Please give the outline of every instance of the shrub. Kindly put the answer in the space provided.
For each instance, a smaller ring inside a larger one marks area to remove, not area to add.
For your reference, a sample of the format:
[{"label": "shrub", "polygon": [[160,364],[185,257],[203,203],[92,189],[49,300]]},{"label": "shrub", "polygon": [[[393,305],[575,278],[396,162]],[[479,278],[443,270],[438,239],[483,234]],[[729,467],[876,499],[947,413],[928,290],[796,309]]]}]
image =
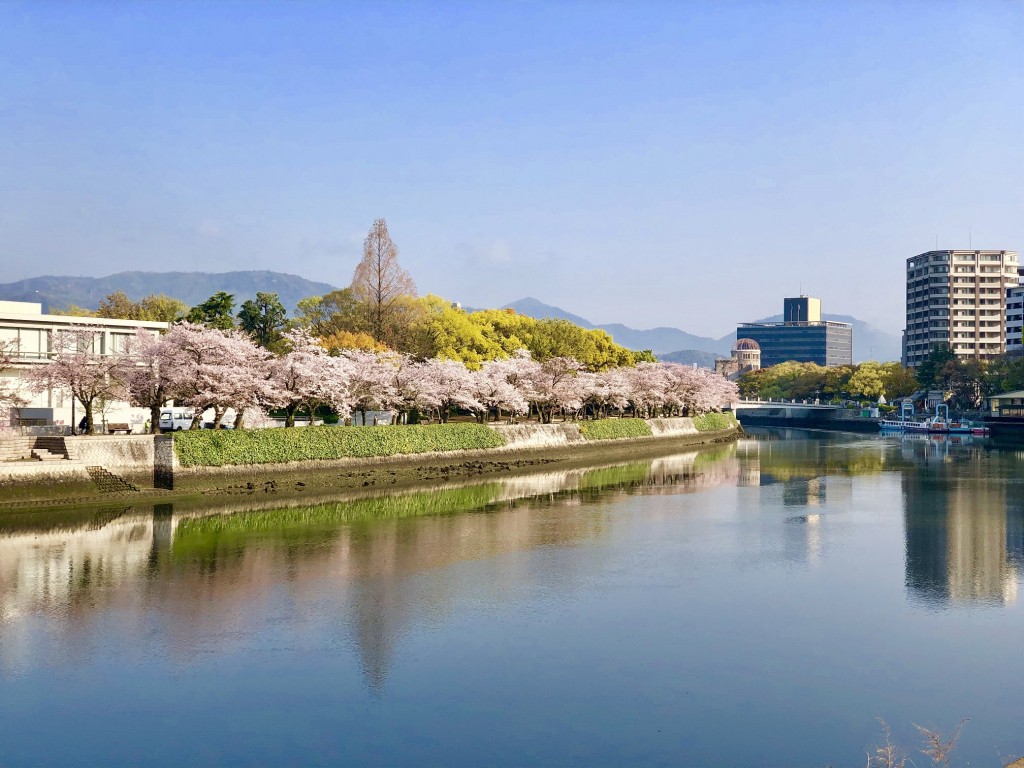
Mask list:
[{"label": "shrub", "polygon": [[174,435],[174,446],[179,462],[183,467],[270,464],[309,460],[322,460],[492,448],[504,445],[504,439],[495,431],[484,425],[460,423],[451,424],[375,427],[330,427],[278,428],[237,431],[227,430],[179,432]]},{"label": "shrub", "polygon": [[651,436],[652,432],[650,425],[642,419],[602,419],[583,423],[580,427],[580,433],[585,439],[595,440]]},{"label": "shrub", "polygon": [[693,421],[695,426],[698,431],[714,431],[728,429],[735,427],[737,423],[734,416],[730,413],[707,413],[693,417]]}]

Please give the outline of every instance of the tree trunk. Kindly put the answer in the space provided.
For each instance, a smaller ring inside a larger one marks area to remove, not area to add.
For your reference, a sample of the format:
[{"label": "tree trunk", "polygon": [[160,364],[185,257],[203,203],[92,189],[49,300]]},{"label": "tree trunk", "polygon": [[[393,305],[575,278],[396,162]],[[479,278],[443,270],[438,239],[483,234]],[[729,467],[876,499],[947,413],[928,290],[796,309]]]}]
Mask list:
[{"label": "tree trunk", "polygon": [[85,432],[89,435],[94,435],[93,403],[91,399],[87,401],[81,401],[85,411],[86,427]]},{"label": "tree trunk", "polygon": [[157,404],[150,406],[150,433],[157,435],[162,433],[159,422],[160,420],[161,405]]},{"label": "tree trunk", "polygon": [[284,427],[295,427],[295,418],[296,414],[299,409],[299,404],[290,404],[285,407],[286,422]]}]

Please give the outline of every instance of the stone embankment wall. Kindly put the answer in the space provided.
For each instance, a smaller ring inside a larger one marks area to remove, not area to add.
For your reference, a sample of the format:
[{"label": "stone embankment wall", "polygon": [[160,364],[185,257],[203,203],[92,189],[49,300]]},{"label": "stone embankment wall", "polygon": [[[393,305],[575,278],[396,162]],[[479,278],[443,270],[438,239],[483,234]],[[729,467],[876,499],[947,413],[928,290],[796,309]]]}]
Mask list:
[{"label": "stone embankment wall", "polygon": [[506,445],[493,449],[425,454],[408,454],[399,456],[268,465],[225,467],[180,467],[175,453],[173,434],[158,436],[140,435],[92,436],[68,438],[66,442],[68,460],[47,462],[29,461],[0,463],[0,493],[9,498],[61,498],[78,496],[98,490],[88,468],[99,467],[141,489],[184,490],[203,477],[296,469],[306,466],[355,466],[393,461],[428,461],[435,457],[475,456],[566,449],[584,449],[611,444],[687,437],[695,444],[723,438],[732,433],[700,433],[690,418],[648,419],[653,434],[649,437],[591,441],[581,434],[579,422],[547,424],[491,425],[504,439]]},{"label": "stone embankment wall", "polygon": [[94,478],[89,471],[89,467],[99,467],[139,488],[154,488],[154,437],[149,435],[113,435],[68,437],[63,440],[68,459],[43,461],[29,460],[0,462],[0,500],[15,501],[38,499],[68,499],[94,495],[105,490],[98,487]]}]

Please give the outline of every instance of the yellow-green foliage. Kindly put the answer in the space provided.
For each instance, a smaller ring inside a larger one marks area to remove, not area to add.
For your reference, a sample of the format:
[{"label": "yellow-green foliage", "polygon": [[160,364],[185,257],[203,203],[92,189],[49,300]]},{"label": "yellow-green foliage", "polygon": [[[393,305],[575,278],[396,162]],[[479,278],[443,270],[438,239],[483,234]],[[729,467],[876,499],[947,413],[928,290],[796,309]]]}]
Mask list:
[{"label": "yellow-green foliage", "polygon": [[364,427],[319,427],[242,430],[191,431],[176,433],[174,439],[175,450],[180,463],[183,467],[270,464],[297,461],[383,456],[457,450],[494,448],[504,444],[504,438],[484,424],[453,424]]},{"label": "yellow-green foliage", "polygon": [[698,431],[714,431],[727,429],[735,427],[737,423],[734,416],[730,413],[706,413],[693,417],[693,421],[695,426]]},{"label": "yellow-green foliage", "polygon": [[641,419],[626,419],[614,418],[585,422],[580,427],[580,432],[585,439],[594,440],[643,437],[652,435],[651,427],[647,422]]}]

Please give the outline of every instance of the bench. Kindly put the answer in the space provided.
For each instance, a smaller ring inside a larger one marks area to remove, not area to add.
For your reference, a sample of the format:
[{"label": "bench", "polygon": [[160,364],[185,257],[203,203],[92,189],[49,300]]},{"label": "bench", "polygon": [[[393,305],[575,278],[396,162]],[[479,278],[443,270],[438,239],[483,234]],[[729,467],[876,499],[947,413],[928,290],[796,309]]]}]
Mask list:
[{"label": "bench", "polygon": [[120,432],[122,432],[129,435],[132,431],[132,426],[127,423],[107,423],[106,430],[108,434],[114,434]]}]

